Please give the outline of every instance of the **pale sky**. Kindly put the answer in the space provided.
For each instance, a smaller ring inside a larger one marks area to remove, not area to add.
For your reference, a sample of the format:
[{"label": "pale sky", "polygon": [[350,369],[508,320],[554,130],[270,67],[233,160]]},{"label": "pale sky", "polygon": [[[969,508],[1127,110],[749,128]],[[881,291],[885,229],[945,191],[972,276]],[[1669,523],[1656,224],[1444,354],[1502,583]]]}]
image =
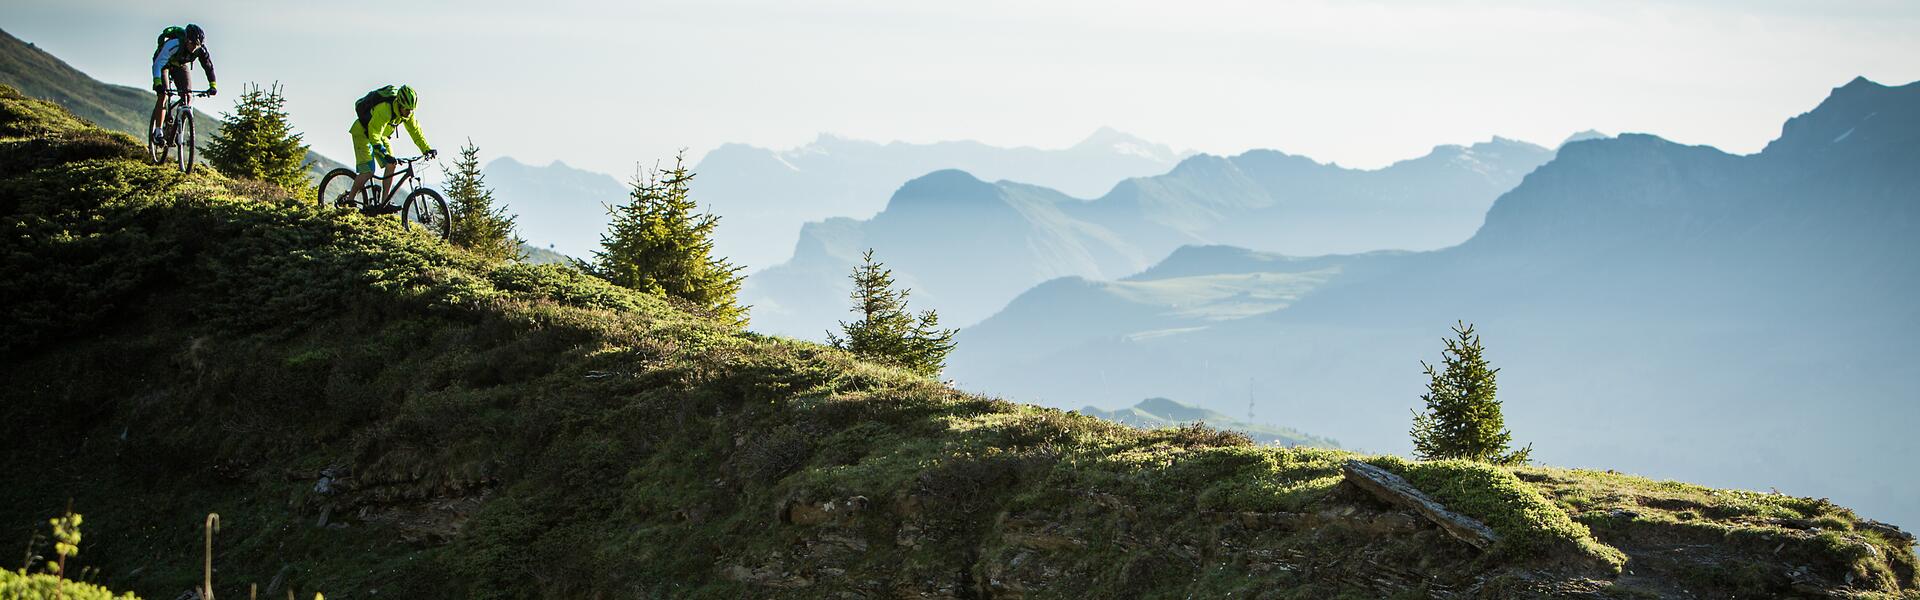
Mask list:
[{"label": "pale sky", "polygon": [[1792,117],[1856,75],[1895,85],[1920,79],[1920,1],[1807,1],[1278,1],[987,0],[978,2],[737,0],[602,2],[580,0],[433,2],[294,2],[286,0],[13,0],[0,27],[104,81],[146,87],[153,37],[164,25],[197,22],[207,29],[225,94],[199,106],[219,113],[244,81],[284,83],[295,124],[320,153],[345,161],[352,101],[378,84],[410,83],[420,91],[428,141],[450,151],[470,136],[488,156],[510,155],[538,165],[553,160],[621,176],[685,147],[696,158],[726,141],[788,149],[824,133],[881,141],[972,139],[1003,146],[1065,147],[1106,125],[1182,149],[1224,154],[1267,147],[1361,168],[1421,155],[1432,146],[1506,136],[1551,146],[1575,131],[1642,132],[1742,153],[1757,151]]}]

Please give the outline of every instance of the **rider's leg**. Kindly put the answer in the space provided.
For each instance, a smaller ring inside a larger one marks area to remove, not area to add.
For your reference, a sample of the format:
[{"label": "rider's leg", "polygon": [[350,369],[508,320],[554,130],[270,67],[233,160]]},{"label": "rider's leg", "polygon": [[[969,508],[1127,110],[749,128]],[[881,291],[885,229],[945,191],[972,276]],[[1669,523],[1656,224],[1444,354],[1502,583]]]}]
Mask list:
[{"label": "rider's leg", "polygon": [[[392,182],[396,169],[397,163],[388,158],[385,165],[385,170],[382,176],[382,188],[389,196],[393,193]],[[391,203],[390,197],[386,203]]]},{"label": "rider's leg", "polygon": [[157,140],[160,136],[167,95],[161,92],[156,92],[156,99],[150,121],[150,139]]},{"label": "rider's leg", "polygon": [[350,127],[349,131],[351,135],[354,152],[356,176],[347,198],[358,198],[363,188],[374,175],[375,171],[375,162],[373,157],[371,144],[363,126],[356,120]]},{"label": "rider's leg", "polygon": [[[189,102],[191,83],[185,66],[179,67],[169,67],[162,70],[163,78],[163,84],[175,88],[183,103]],[[160,94],[157,100],[153,120],[153,137],[157,140],[170,133],[163,131],[165,126],[166,94]]]}]

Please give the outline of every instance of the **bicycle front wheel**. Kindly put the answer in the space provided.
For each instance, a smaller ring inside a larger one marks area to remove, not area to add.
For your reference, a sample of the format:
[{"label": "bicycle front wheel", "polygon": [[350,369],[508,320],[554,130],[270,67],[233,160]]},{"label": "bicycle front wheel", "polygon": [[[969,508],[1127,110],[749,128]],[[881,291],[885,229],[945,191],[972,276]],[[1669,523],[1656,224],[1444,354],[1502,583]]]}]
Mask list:
[{"label": "bicycle front wheel", "polygon": [[[165,164],[168,158],[167,154],[168,148],[159,142],[156,135],[151,131],[146,135],[148,156],[150,164],[159,165]],[[168,128],[164,123],[161,127],[161,133],[167,132]]]},{"label": "bicycle front wheel", "polygon": [[184,173],[192,173],[196,155],[194,121],[189,113],[181,119],[178,125],[179,129],[175,141],[180,170]]},{"label": "bicycle front wheel", "polygon": [[318,206],[322,211],[341,206],[353,206],[359,204],[356,200],[348,197],[357,175],[354,170],[343,168],[336,168],[327,173],[321,180],[318,187],[317,202]]},{"label": "bicycle front wheel", "polygon": [[432,189],[421,188],[412,192],[406,199],[401,213],[403,228],[420,227],[441,240],[449,240],[451,232],[451,221],[448,206],[440,194]]}]

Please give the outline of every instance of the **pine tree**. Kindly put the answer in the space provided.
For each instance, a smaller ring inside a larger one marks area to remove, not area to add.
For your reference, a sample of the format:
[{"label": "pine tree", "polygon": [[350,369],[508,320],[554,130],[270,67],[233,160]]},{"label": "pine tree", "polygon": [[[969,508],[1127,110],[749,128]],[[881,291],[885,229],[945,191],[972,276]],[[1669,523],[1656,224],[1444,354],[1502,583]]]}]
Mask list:
[{"label": "pine tree", "polygon": [[1511,433],[1505,429],[1500,401],[1495,398],[1497,369],[1491,368],[1484,355],[1479,336],[1471,325],[1456,323],[1455,338],[1444,340],[1443,369],[1421,362],[1430,380],[1427,393],[1421,397],[1426,402],[1427,412],[1423,414],[1416,412],[1411,432],[1417,456],[1424,460],[1459,458],[1505,465],[1526,464],[1532,446],[1510,451]]},{"label": "pine tree", "polygon": [[870,359],[897,365],[927,377],[937,377],[943,369],[945,359],[955,346],[954,337],[958,330],[940,328],[936,312],[928,309],[915,317],[908,308],[909,289],[893,290],[895,282],[890,270],[873,258],[874,252],[871,248],[863,254],[863,264],[855,268],[850,277],[855,282],[851,297],[855,305],[849,310],[862,316],[853,323],[840,322],[845,338],[828,331],[828,340],[831,345]]},{"label": "pine tree", "polygon": [[204,152],[210,165],[228,176],[254,179],[281,187],[291,194],[304,195],[311,187],[304,165],[309,147],[302,143],[303,134],[294,132],[290,123],[281,86],[276,83],[267,89],[253,84],[247,85],[233,111],[222,115],[222,128],[208,142]]},{"label": "pine tree", "polygon": [[446,187],[451,217],[450,241],[479,255],[497,261],[520,259],[522,241],[515,233],[515,216],[507,214],[504,206],[495,206],[493,191],[486,186],[478,157],[479,149],[468,139],[455,162],[455,170]]},{"label": "pine tree", "polygon": [[690,183],[695,174],[685,166],[684,153],[676,156],[673,168],[662,171],[656,168],[632,182],[632,191],[626,203],[608,208],[612,221],[590,266],[591,272],[620,286],[683,300],[721,321],[741,326],[746,325],[746,308],[736,303],[743,276],[736,274],[741,268],[713,255],[713,235],[719,217],[700,211],[690,197]]}]

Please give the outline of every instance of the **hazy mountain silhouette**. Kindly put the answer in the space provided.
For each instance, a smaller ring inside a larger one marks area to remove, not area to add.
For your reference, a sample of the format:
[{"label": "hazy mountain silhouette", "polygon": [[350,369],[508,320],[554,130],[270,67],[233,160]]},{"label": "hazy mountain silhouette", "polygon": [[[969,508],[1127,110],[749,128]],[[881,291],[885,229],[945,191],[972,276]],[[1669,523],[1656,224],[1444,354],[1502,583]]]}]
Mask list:
[{"label": "hazy mountain silhouette", "polygon": [[[904,182],[934,171],[955,168],[993,178],[1031,182],[1088,196],[1096,195],[1127,177],[1163,173],[1185,155],[1124,133],[1104,128],[1077,145],[1065,149],[1001,148],[970,141],[911,144],[898,142],[883,144],[823,135],[810,144],[789,150],[771,150],[740,144],[726,144],[705,155],[695,167],[694,198],[722,220],[716,232],[716,252],[752,272],[790,259],[803,224],[840,217],[868,218],[881,209]],[[607,221],[602,204],[623,202],[629,190],[625,180],[559,163],[537,168],[505,157],[487,165],[488,181],[501,191],[535,201],[521,209],[521,234],[532,243],[584,259],[596,248]]]},{"label": "hazy mountain silhouette", "polygon": [[942,170],[908,182],[895,193],[887,209],[868,221],[837,219],[806,225],[792,261],[748,277],[742,299],[754,306],[754,330],[817,338],[847,312],[848,273],[866,248],[878,248],[877,258],[892,268],[901,285],[912,289],[916,309],[937,309],[948,322],[969,322],[985,315],[969,308],[1003,305],[1007,299],[1036,282],[1069,275],[1127,272],[1147,259],[1110,231],[1069,216],[1064,210],[1082,202],[1046,188],[1008,182],[988,184],[958,170]]},{"label": "hazy mountain silhouette", "polygon": [[951,323],[965,326],[993,314],[1025,288],[1059,275],[1111,280],[1137,271],[1182,244],[1226,244],[1293,254],[1366,251],[1384,248],[1431,249],[1460,242],[1470,236],[1494,198],[1553,156],[1551,151],[1523,142],[1496,138],[1469,146],[1440,146],[1425,156],[1373,170],[1354,170],[1269,150],[1258,150],[1232,157],[1192,156],[1161,176],[1126,179],[1101,198],[1084,200],[1037,186],[1007,182],[988,184],[960,173],[936,173],[903,186],[886,209],[867,221],[837,220],[803,227],[793,260],[751,276],[742,295],[756,307],[754,328],[763,332],[812,337],[833,326],[847,308],[845,277],[865,248],[871,248],[914,288],[923,308],[937,309]]},{"label": "hazy mountain silhouette", "polygon": [[1200,423],[1213,428],[1233,431],[1245,434],[1256,443],[1277,445],[1289,447],[1306,446],[1325,448],[1339,448],[1338,442],[1288,428],[1239,420],[1222,413],[1164,398],[1155,397],[1143,400],[1133,406],[1114,410],[1105,410],[1089,406],[1079,410],[1083,414],[1143,428],[1162,428]]},{"label": "hazy mountain silhouette", "polygon": [[716,251],[753,272],[790,259],[801,224],[836,217],[867,218],[885,207],[891,194],[906,181],[937,170],[959,169],[988,180],[1012,180],[1048,187],[1082,198],[1099,195],[1124,178],[1164,173],[1186,155],[1162,145],[1104,127],[1076,145],[1063,149],[1003,148],[972,141],[952,141],[927,144],[866,142],[823,134],[808,145],[786,150],[774,150],[739,144],[726,144],[710,152],[696,165],[698,199],[724,218],[716,239]]},{"label": "hazy mountain silhouette", "polygon": [[484,169],[486,180],[509,211],[517,215],[516,226],[519,235],[531,245],[552,250],[574,258],[591,259],[593,251],[599,249],[600,236],[605,230],[608,219],[605,205],[624,203],[631,187],[608,175],[574,168],[557,160],[543,167],[524,164],[508,156],[503,156],[488,163]]},{"label": "hazy mountain silhouette", "polygon": [[[948,374],[973,390],[1035,398],[1063,407],[1151,395],[1178,397],[1218,410],[1233,410],[1253,394],[1294,426],[1375,450],[1406,450],[1405,423],[1425,384],[1417,361],[1435,361],[1447,327],[1460,318],[1479,325],[1500,375],[1500,391],[1518,441],[1537,441],[1535,458],[1556,464],[1597,465],[1734,486],[1778,485],[1786,491],[1817,489],[1905,523],[1920,522],[1920,481],[1900,475],[1920,450],[1913,426],[1920,418],[1911,367],[1920,355],[1920,315],[1910,300],[1920,289],[1920,83],[1891,88],[1858,78],[1785,126],[1780,137],[1758,154],[1742,156],[1642,135],[1573,142],[1492,206],[1479,233],[1457,247],[1413,254],[1315,259],[1342,269],[1273,311],[1223,322],[1187,321],[1182,330],[1151,336],[1134,335],[1173,305],[1138,306],[1108,329],[1038,326],[1118,302],[1128,285],[1192,286],[1210,275],[1186,250],[1135,280],[1108,283],[1050,282],[963,336]],[[1249,260],[1254,254],[1212,250],[1203,257],[1223,270],[1311,263]],[[1001,333],[1024,328],[1035,333],[1026,341]]]}]

